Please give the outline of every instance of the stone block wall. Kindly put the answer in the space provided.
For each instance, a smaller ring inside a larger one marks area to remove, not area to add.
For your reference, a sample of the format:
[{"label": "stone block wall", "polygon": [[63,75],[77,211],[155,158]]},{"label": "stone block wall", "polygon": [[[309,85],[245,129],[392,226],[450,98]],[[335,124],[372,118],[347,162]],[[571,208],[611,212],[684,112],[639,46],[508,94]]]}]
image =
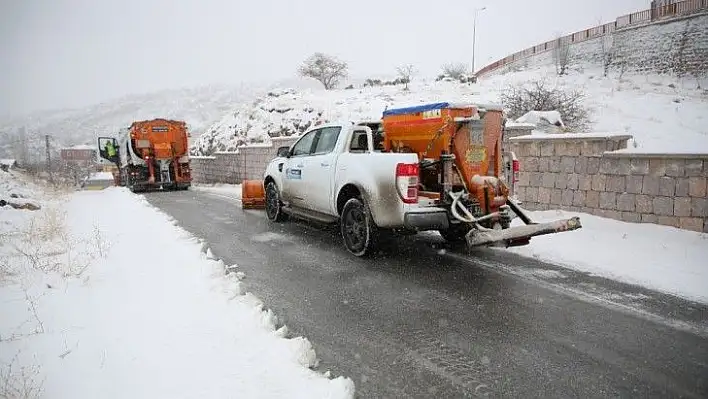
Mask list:
[{"label": "stone block wall", "polygon": [[635,223],[654,223],[702,232],[708,232],[708,154],[655,154],[605,153],[625,148],[631,136],[623,135],[611,136],[575,135],[538,136],[524,136],[510,139],[512,149],[520,161],[520,173],[516,193],[526,209],[535,210],[560,209],[585,213]]},{"label": "stone block wall", "polygon": [[218,152],[210,156],[190,156],[192,170],[193,182],[199,184],[211,184],[215,183],[238,184],[244,180],[255,179],[261,179],[267,165],[276,155],[279,147],[292,145],[298,138],[287,137],[283,138],[272,138],[272,145],[245,147],[239,148],[237,152]]},{"label": "stone block wall", "polygon": [[[672,15],[667,15],[665,10],[660,13],[663,17],[652,20],[650,9],[620,17],[610,23],[583,30],[560,38],[561,43],[568,43],[569,60],[571,64],[577,64],[602,66],[605,53],[611,54],[610,70],[619,71],[649,72],[693,77],[701,80],[708,79],[708,0],[686,0],[678,3]],[[520,68],[555,64],[554,53],[560,40],[551,40],[513,54],[484,67],[477,72],[477,76],[482,77],[512,71]]]},{"label": "stone block wall", "polygon": [[610,51],[613,55],[613,68],[618,69],[625,63],[628,71],[641,72],[649,72],[687,76],[708,77],[708,13],[658,22],[643,26],[630,27],[616,31],[612,36]]},{"label": "stone block wall", "polygon": [[192,177],[193,182],[198,183],[202,183],[207,180],[207,176],[211,175],[213,166],[217,158],[213,156],[190,156],[190,162]]}]

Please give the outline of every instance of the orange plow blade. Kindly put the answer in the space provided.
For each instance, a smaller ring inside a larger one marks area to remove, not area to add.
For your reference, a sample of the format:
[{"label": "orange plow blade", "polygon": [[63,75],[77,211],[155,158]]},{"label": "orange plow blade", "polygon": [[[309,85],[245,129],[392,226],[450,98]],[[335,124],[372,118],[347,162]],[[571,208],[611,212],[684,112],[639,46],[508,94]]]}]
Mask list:
[{"label": "orange plow blade", "polygon": [[262,180],[244,180],[242,183],[242,203],[243,209],[265,209],[265,192],[263,182]]}]

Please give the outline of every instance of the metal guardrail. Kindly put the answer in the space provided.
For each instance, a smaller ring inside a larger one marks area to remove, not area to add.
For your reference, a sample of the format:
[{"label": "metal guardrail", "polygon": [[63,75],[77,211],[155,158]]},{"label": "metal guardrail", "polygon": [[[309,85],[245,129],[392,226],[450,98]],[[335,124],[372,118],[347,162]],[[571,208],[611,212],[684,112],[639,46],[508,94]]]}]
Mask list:
[{"label": "metal guardrail", "polygon": [[687,0],[636,12],[618,17],[615,21],[576,32],[517,52],[484,67],[475,73],[478,77],[512,63],[554,49],[560,43],[577,43],[592,39],[609,34],[618,29],[671,19],[684,16],[703,11],[708,11],[708,0]]}]

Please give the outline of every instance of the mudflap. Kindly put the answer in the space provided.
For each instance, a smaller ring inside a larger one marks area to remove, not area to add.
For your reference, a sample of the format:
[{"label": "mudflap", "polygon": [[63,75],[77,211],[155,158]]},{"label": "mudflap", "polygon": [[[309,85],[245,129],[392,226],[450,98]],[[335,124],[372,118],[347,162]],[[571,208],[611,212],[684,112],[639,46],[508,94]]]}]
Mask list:
[{"label": "mudflap", "polygon": [[527,245],[532,237],[575,230],[582,227],[578,216],[572,218],[543,223],[532,223],[525,225],[500,230],[490,229],[480,229],[474,228],[467,233],[466,238],[467,243],[470,248],[475,247],[491,245],[497,245],[509,247]]}]

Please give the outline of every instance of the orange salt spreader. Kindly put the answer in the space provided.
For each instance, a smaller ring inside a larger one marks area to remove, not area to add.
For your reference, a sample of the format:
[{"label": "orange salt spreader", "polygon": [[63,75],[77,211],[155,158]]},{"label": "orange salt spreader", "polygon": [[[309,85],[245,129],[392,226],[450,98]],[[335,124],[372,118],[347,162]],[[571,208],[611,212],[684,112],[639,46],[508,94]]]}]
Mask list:
[{"label": "orange salt spreader", "polygon": [[[434,206],[448,209],[451,227],[440,234],[449,241],[466,240],[469,247],[488,245],[517,246],[529,244],[530,237],[579,229],[581,225],[578,217],[545,223],[536,223],[510,198],[509,189],[503,178],[503,136],[505,121],[502,107],[497,105],[467,104],[457,104],[443,102],[404,108],[384,110],[382,121],[383,129],[382,152],[412,152],[418,154],[420,165],[418,198],[425,198]],[[511,227],[512,211],[525,225]]]}]

